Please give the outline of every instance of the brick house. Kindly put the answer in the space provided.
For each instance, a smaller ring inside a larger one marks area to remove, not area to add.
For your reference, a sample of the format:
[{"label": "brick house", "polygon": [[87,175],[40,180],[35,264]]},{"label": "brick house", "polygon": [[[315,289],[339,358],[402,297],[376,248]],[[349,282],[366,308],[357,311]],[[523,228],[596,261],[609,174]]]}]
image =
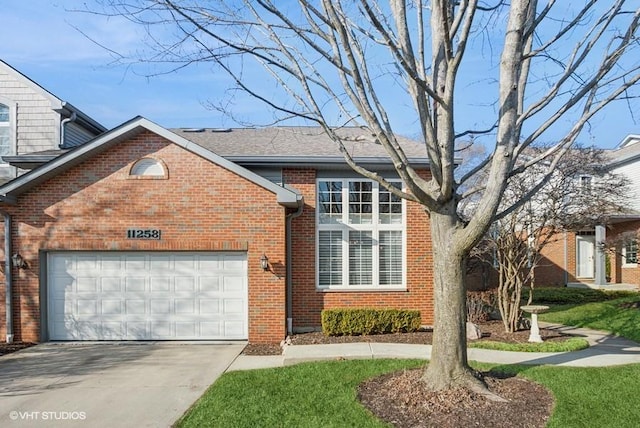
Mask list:
[{"label": "brick house", "polygon": [[0,183],[4,183],[22,173],[23,169],[29,169],[33,166],[28,163],[12,164],[20,155],[33,154],[32,159],[38,159],[38,156],[49,156],[51,152],[74,147],[83,144],[106,130],[103,126],[71,104],[57,97],[0,59]]},{"label": "brick house", "polygon": [[[0,207],[5,225],[2,271],[7,285],[0,290],[0,300],[8,304],[0,310],[0,329],[16,340],[35,341],[62,340],[248,340],[255,343],[278,343],[290,332],[319,327],[321,309],[340,307],[389,307],[421,310],[423,324],[432,324],[432,264],[427,215],[419,205],[401,200],[348,168],[336,146],[318,128],[220,129],[184,129],[169,131],[139,116],[77,148],[50,159],[31,171],[0,187]],[[398,178],[382,148],[359,127],[340,130],[345,145],[357,161],[392,181]],[[422,145],[405,139],[401,143],[413,166],[428,175],[428,164]]]},{"label": "brick house", "polygon": [[[631,202],[627,208],[628,214],[610,216],[608,224],[597,226],[592,229],[565,232],[543,250],[543,262],[536,269],[536,285],[560,285],[583,284],[602,289],[615,288],[620,284],[640,286],[640,268],[638,264],[638,234],[640,230],[640,160],[640,135],[628,135],[618,147],[609,151],[610,162],[608,166],[614,173],[621,174],[629,180],[631,195]],[[578,177],[588,182],[592,177]]]}]

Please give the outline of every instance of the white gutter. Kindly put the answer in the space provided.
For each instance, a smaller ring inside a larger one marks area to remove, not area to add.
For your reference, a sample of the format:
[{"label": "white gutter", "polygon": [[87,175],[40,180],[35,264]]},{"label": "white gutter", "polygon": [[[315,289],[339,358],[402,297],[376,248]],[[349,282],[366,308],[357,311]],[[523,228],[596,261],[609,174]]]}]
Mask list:
[{"label": "white gutter", "polygon": [[61,126],[59,148],[64,148],[65,140],[65,134],[66,124],[70,122],[74,122],[77,118],[77,115],[75,111],[73,111],[70,117],[66,118],[61,121]]}]

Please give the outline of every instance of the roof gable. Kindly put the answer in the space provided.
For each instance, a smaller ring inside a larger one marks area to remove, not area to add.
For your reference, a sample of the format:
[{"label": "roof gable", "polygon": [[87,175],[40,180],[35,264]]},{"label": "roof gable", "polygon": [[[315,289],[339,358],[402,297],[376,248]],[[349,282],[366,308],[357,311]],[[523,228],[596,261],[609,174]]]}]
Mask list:
[{"label": "roof gable", "polygon": [[145,131],[149,131],[158,135],[177,145],[243,177],[249,181],[274,193],[279,204],[289,207],[297,207],[301,200],[301,196],[292,190],[280,186],[250,171],[245,168],[222,157],[205,148],[186,139],[142,117],[138,116],[81,146],[69,151],[45,164],[11,181],[0,187],[0,197],[4,202],[15,203],[19,195],[39,184],[100,153],[121,142],[128,140]]},{"label": "roof gable", "polygon": [[624,138],[622,142],[614,149],[609,152],[609,156],[611,160],[609,167],[615,167],[635,161],[640,157],[640,135],[634,134],[630,134]]},{"label": "roof gable", "polygon": [[12,75],[23,84],[27,86],[36,92],[40,93],[51,102],[51,107],[55,110],[63,108],[63,101],[47,90],[34,81],[29,78],[5,62],[0,59],[0,68],[8,74]]}]

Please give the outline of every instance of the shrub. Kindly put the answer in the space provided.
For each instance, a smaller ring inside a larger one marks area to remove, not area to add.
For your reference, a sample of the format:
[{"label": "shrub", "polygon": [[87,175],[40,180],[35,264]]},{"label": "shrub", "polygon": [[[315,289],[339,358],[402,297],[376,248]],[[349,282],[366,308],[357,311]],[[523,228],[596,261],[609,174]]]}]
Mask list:
[{"label": "shrub", "polygon": [[333,309],[323,310],[321,315],[323,333],[328,336],[353,335],[363,335],[406,332],[416,331],[420,328],[421,322],[420,311],[414,310],[380,309],[358,309],[345,308],[341,309]]},{"label": "shrub", "polygon": [[[628,291],[612,291],[592,289],[566,288],[535,288],[533,291],[533,302],[536,304],[554,304],[558,305],[571,304],[580,304],[605,301],[637,295],[637,293]],[[523,289],[523,300],[527,300],[529,295],[530,289]]]},{"label": "shrub", "polygon": [[467,321],[474,323],[480,323],[488,321],[491,319],[491,314],[497,311],[497,296],[494,290],[490,290],[486,291],[473,291],[467,292],[466,304],[467,308]]}]

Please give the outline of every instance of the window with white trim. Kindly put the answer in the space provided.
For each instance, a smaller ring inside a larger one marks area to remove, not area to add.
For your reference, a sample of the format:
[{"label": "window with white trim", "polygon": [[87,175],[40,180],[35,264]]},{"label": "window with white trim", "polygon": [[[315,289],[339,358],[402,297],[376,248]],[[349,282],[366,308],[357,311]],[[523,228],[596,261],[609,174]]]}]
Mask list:
[{"label": "window with white trim", "polygon": [[622,256],[623,266],[633,266],[633,267],[637,266],[638,260],[638,243],[635,239],[627,242],[624,246],[622,250]]},{"label": "window with white trim", "polygon": [[11,129],[10,125],[11,123],[10,110],[9,106],[0,103],[0,163],[4,163],[1,158],[1,156],[10,155],[12,154],[12,146]]},{"label": "window with white trim", "polygon": [[149,157],[145,157],[136,161],[131,168],[129,174],[131,178],[138,178],[157,179],[168,178],[168,172],[165,164],[161,160]]},{"label": "window with white trim", "polygon": [[[336,289],[405,288],[404,264],[405,230],[404,201],[377,183],[369,180],[357,179],[325,179],[317,181],[317,283],[319,289]],[[401,188],[401,182],[391,182],[396,187]]]}]

